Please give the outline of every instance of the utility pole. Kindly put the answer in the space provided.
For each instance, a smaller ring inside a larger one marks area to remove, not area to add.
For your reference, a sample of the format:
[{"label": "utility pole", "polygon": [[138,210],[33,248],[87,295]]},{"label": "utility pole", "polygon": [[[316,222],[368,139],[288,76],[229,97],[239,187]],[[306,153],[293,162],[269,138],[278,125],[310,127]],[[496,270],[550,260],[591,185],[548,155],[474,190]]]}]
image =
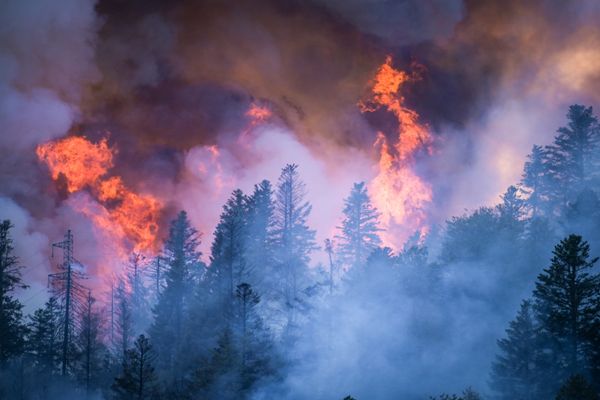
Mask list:
[{"label": "utility pole", "polygon": [[86,278],[81,271],[75,271],[73,267],[75,260],[73,256],[73,236],[71,230],[68,230],[63,241],[52,244],[52,258],[54,255],[54,248],[62,249],[63,255],[63,262],[59,266],[59,272],[48,275],[49,285],[51,285],[53,293],[63,300],[64,311],[63,330],[62,357],[62,376],[67,375],[69,345],[71,340],[71,332],[76,322],[74,317],[78,307],[81,306],[81,299],[83,298],[84,288],[77,280]]},{"label": "utility pole", "polygon": [[111,323],[110,328],[111,342],[111,346],[113,349],[115,344],[114,335],[114,276],[111,281],[111,300],[110,317]]},{"label": "utility pole", "polygon": [[160,294],[160,260],[161,260],[160,256],[157,256],[156,259],[156,288],[157,298]]},{"label": "utility pole", "polygon": [[134,312],[139,310],[142,305],[143,301],[143,293],[142,274],[141,276],[142,271],[141,267],[145,261],[146,257],[140,253],[135,252],[130,256],[129,263],[127,266],[128,273],[128,277],[131,293],[131,300],[134,310]]},{"label": "utility pole", "polygon": [[92,343],[91,339],[92,321],[92,311],[93,299],[91,295],[91,290],[88,290],[88,294],[86,308],[87,315],[86,330],[86,390],[89,395],[90,391],[90,379],[91,349]]},{"label": "utility pole", "polygon": [[333,270],[334,268],[332,256],[333,250],[333,242],[332,240],[328,238],[329,239],[325,239],[325,249],[328,254],[329,262],[329,278],[330,294],[332,294],[333,290]]},{"label": "utility pole", "polygon": [[161,257],[162,256],[158,255],[155,258],[155,262],[153,267],[149,269],[150,275],[154,282],[156,299],[157,301],[160,296],[160,292],[161,272]]}]

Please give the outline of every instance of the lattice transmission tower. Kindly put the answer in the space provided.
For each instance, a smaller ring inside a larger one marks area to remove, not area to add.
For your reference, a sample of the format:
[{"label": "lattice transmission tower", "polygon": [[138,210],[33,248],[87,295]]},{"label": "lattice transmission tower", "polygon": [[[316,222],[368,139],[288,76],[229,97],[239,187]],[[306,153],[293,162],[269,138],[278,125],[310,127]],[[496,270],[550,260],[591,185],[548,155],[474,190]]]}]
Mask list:
[{"label": "lattice transmission tower", "polygon": [[62,375],[66,375],[69,362],[69,351],[72,344],[73,333],[80,323],[80,318],[85,309],[85,300],[89,291],[85,286],[81,284],[81,281],[87,278],[85,274],[82,270],[81,265],[74,257],[73,244],[73,233],[68,229],[63,241],[52,244],[52,256],[54,259],[54,248],[62,249],[63,256],[62,263],[58,264],[58,272],[54,273],[48,275],[48,282],[52,295],[60,300],[63,311],[61,324],[62,336],[63,336],[61,361]]}]

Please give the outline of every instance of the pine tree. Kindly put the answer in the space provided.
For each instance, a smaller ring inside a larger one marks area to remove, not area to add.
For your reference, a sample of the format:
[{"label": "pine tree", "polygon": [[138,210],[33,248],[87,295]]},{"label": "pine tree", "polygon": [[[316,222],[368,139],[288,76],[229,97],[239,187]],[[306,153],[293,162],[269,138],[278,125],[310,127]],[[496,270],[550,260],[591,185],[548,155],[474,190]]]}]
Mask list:
[{"label": "pine tree", "polygon": [[524,208],[525,208],[524,202],[519,196],[519,191],[516,187],[511,185],[501,197],[502,203],[497,207],[499,214],[501,220],[506,220],[511,223],[522,220],[525,214]]},{"label": "pine tree", "polygon": [[219,284],[221,290],[222,296],[232,303],[235,293],[235,286],[247,278],[249,273],[245,256],[245,243],[247,236],[246,226],[247,222],[246,204],[247,199],[241,190],[236,189],[223,207],[223,211],[215,231],[215,239],[211,247],[211,273]]},{"label": "pine tree", "polygon": [[240,366],[242,390],[249,390],[257,380],[269,378],[275,374],[275,356],[271,336],[268,330],[264,325],[262,319],[258,313],[257,306],[261,301],[260,297],[248,283],[242,283],[236,287],[236,296],[238,304],[237,321],[237,341],[240,346]]},{"label": "pine tree", "polygon": [[260,297],[248,283],[242,283],[236,286],[236,306],[234,318],[221,332],[218,337],[217,346],[212,352],[210,359],[195,372],[192,388],[203,398],[237,399],[244,398],[258,380],[264,380],[274,377],[276,369],[275,364],[275,356],[271,337],[261,318],[258,313],[257,306],[260,301]]},{"label": "pine tree", "polygon": [[14,298],[12,292],[17,288],[26,288],[27,286],[22,283],[20,270],[22,269],[16,256],[13,255],[13,242],[9,232],[13,225],[8,220],[4,220],[0,225],[0,367],[6,363],[9,359],[22,353],[24,345],[25,326],[23,322],[22,305],[18,299]]},{"label": "pine tree", "polygon": [[558,238],[548,219],[547,217],[533,217],[527,220],[525,224],[523,248],[527,250],[523,254],[527,261],[525,263],[529,272],[530,270],[532,274],[527,276],[535,277],[539,273],[538,266],[544,264],[551,256],[552,245],[557,242]]},{"label": "pine tree", "polygon": [[247,362],[251,329],[255,322],[256,317],[254,308],[260,301],[260,296],[254,292],[250,284],[243,283],[236,286],[236,297],[238,301],[238,316],[240,333],[242,348],[242,366],[246,366]]},{"label": "pine tree", "polygon": [[112,387],[117,399],[128,400],[136,399],[141,400],[152,398],[156,392],[156,377],[153,364],[156,357],[148,338],[141,334],[136,340],[134,344],[134,348],[130,349],[126,352],[120,376],[117,377]]},{"label": "pine tree", "polygon": [[218,339],[217,346],[213,351],[207,366],[200,369],[196,372],[196,385],[201,391],[205,398],[218,398],[226,400],[233,400],[239,398],[242,386],[240,368],[240,355],[230,329],[225,329]]},{"label": "pine tree", "polygon": [[27,350],[33,355],[34,365],[38,371],[48,374],[56,372],[59,364],[59,359],[61,338],[60,333],[61,310],[56,297],[51,297],[45,304],[43,308],[37,309],[29,318],[27,340]]},{"label": "pine tree", "polygon": [[342,224],[339,228],[341,232],[337,237],[339,243],[338,247],[340,256],[346,265],[350,267],[358,267],[363,265],[371,252],[382,243],[377,233],[381,230],[378,225],[379,214],[370,201],[364,181],[353,185],[350,195],[345,200],[345,205],[343,210],[344,218]]},{"label": "pine tree", "polygon": [[154,305],[157,303],[164,285],[165,261],[161,255],[157,255],[152,261],[149,268],[146,269],[146,273],[149,278],[152,295],[152,304]]},{"label": "pine tree", "polygon": [[556,194],[557,198],[562,198],[563,202],[571,200],[575,196],[584,188],[597,180],[599,172],[599,158],[597,154],[600,147],[600,132],[597,119],[593,114],[592,107],[587,107],[580,105],[571,105],[567,114],[568,122],[566,127],[559,128],[553,144],[548,146],[549,168],[550,175],[555,185]]},{"label": "pine tree", "polygon": [[247,236],[245,244],[245,250],[247,266],[248,270],[252,273],[252,283],[259,286],[263,291],[271,289],[273,283],[271,278],[273,273],[274,255],[274,239],[273,235],[274,225],[274,210],[272,189],[269,181],[264,180],[260,183],[255,185],[253,193],[247,199],[246,205],[248,222],[247,223]]},{"label": "pine tree", "polygon": [[556,400],[597,400],[600,398],[594,389],[591,384],[589,384],[583,376],[578,374],[570,377],[560,389],[556,397]]},{"label": "pine tree", "polygon": [[502,202],[496,206],[497,217],[496,236],[496,243],[500,242],[504,244],[503,253],[511,257],[520,254],[520,239],[523,239],[526,225],[525,218],[526,208],[524,200],[520,196],[519,190],[514,186],[509,186],[505,193],[501,197]]},{"label": "pine tree", "polygon": [[571,234],[555,246],[550,266],[539,275],[534,294],[536,317],[540,323],[541,335],[550,354],[548,363],[556,368],[549,371],[552,380],[547,378],[548,383],[564,381],[568,376],[580,373],[590,375],[594,369],[593,360],[598,350],[594,344],[597,340],[600,297],[600,276],[593,273],[592,269],[599,258],[589,258],[589,244],[580,236]]},{"label": "pine tree", "polygon": [[472,261],[479,260],[488,255],[491,247],[497,247],[497,234],[499,230],[499,223],[497,214],[494,209],[487,207],[481,207],[471,214],[458,217],[452,217],[446,224],[446,230],[442,245],[441,254],[441,259],[445,262],[450,263],[458,261]]},{"label": "pine tree", "polygon": [[282,280],[281,288],[287,311],[288,323],[293,322],[294,318],[294,309],[299,298],[298,294],[305,275],[310,253],[316,249],[315,239],[315,231],[310,229],[307,224],[307,219],[311,211],[311,205],[304,200],[306,193],[305,185],[299,177],[297,164],[288,164],[282,170],[278,183],[275,195],[274,210],[275,230],[274,228],[277,263],[280,269]]},{"label": "pine tree", "polygon": [[531,211],[531,216],[536,217],[544,215],[549,200],[552,193],[549,180],[548,156],[547,151],[542,146],[534,145],[531,152],[527,157],[527,161],[525,163],[521,181],[521,187],[524,192],[528,196],[526,204]]},{"label": "pine tree", "polygon": [[335,265],[333,260],[334,246],[334,241],[328,238],[324,242],[324,249],[328,256],[328,276],[327,283],[329,286],[329,294],[332,294],[334,289],[336,270]]},{"label": "pine tree", "polygon": [[95,388],[99,387],[98,376],[102,370],[102,359],[105,353],[105,348],[101,341],[101,318],[99,312],[94,309],[95,300],[89,291],[81,323],[81,329],[79,333],[77,342],[81,354],[79,364],[79,378],[84,384],[88,394]]},{"label": "pine tree", "polygon": [[180,386],[182,377],[187,366],[186,361],[194,355],[186,345],[189,337],[184,330],[189,320],[190,306],[193,296],[194,288],[197,284],[193,278],[193,271],[198,269],[202,264],[200,260],[201,254],[198,250],[200,242],[198,233],[192,226],[185,212],[181,211],[171,225],[168,239],[165,244],[164,257],[166,261],[165,286],[154,309],[155,318],[149,332],[156,349],[158,356],[157,362],[160,368],[169,374],[172,386]]},{"label": "pine tree", "polygon": [[598,228],[600,225],[600,199],[598,195],[594,190],[585,188],[564,208],[562,223],[566,224],[572,231],[576,231],[582,236],[591,238],[590,242],[596,241],[600,232]]},{"label": "pine tree", "polygon": [[443,394],[438,397],[430,397],[430,400],[482,400],[482,396],[471,388],[465,389],[460,396],[453,394],[454,395]]},{"label": "pine tree", "polygon": [[392,265],[397,267],[395,270],[399,283],[405,293],[418,296],[426,292],[435,292],[434,286],[439,282],[439,276],[437,276],[435,268],[428,262],[429,256],[429,249],[419,240],[421,236],[419,231],[414,236],[414,240],[408,240],[404,245],[402,249],[392,261]]},{"label": "pine tree", "polygon": [[146,265],[146,260],[145,256],[139,253],[133,253],[130,257],[126,272],[129,289],[129,300],[132,318],[132,327],[135,332],[140,332],[145,330],[150,320],[149,309],[148,291],[144,281],[144,276]]},{"label": "pine tree", "polygon": [[537,329],[534,318],[531,302],[527,300],[521,303],[520,309],[515,320],[510,322],[509,327],[506,331],[507,337],[497,341],[501,352],[496,358],[492,366],[492,388],[499,393],[499,398],[509,400],[530,400],[535,398],[536,388],[536,365],[538,348],[537,335]]},{"label": "pine tree", "polygon": [[131,303],[131,296],[128,292],[123,279],[119,279],[115,293],[115,337],[117,348],[115,349],[119,357],[124,357],[130,346],[134,334],[133,331],[133,319]]}]

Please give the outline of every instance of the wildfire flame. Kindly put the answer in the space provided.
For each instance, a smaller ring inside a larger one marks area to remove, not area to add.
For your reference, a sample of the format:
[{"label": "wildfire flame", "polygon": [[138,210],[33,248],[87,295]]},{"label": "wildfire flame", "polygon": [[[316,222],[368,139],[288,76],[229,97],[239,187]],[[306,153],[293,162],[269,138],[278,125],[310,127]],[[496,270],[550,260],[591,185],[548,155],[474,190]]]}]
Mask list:
[{"label": "wildfire flame", "polygon": [[51,175],[54,180],[58,180],[61,175],[66,178],[68,192],[73,193],[97,182],[99,178],[106,174],[107,170],[113,166],[113,151],[108,147],[106,139],[102,139],[99,143],[95,144],[90,142],[83,137],[77,137],[73,136],[56,142],[51,142],[38,146],[36,150],[38,158],[46,163],[50,169]]},{"label": "wildfire flame", "polygon": [[122,256],[126,256],[129,251],[155,252],[157,244],[158,221],[162,206],[156,198],[148,194],[138,194],[127,187],[119,176],[105,177],[113,165],[114,150],[109,147],[105,138],[94,144],[84,137],[72,136],[60,140],[39,145],[36,150],[39,159],[47,164],[53,180],[58,181],[62,176],[66,183],[68,193],[74,193],[88,188],[93,197],[87,196],[80,196],[70,203],[77,211],[85,215],[93,221],[95,227],[108,237],[112,238],[113,245]]},{"label": "wildfire flame", "polygon": [[245,114],[250,120],[250,125],[255,126],[266,121],[272,117],[272,111],[268,107],[260,105],[256,103],[252,103],[248,109]]},{"label": "wildfire flame", "polygon": [[388,56],[383,64],[379,67],[371,88],[372,95],[368,101],[359,103],[362,112],[373,112],[383,107],[397,118],[399,126],[397,142],[390,145],[384,134],[379,132],[374,145],[379,151],[378,173],[369,186],[369,192],[373,202],[381,213],[381,222],[386,231],[381,234],[384,245],[397,248],[416,232],[424,234],[428,231],[426,209],[432,200],[432,187],[414,172],[414,155],[421,150],[430,150],[432,138],[426,126],[419,123],[419,114],[405,106],[405,99],[399,92],[403,84],[418,78],[414,75],[410,75],[403,71],[394,69],[392,65],[392,59]]},{"label": "wildfire flame", "polygon": [[134,251],[142,251],[153,250],[155,246],[158,229],[158,215],[160,214],[161,206],[157,199],[152,196],[145,194],[141,195],[133,192],[126,187],[120,177],[112,177],[101,182],[99,186],[99,199],[102,201],[116,201],[117,205],[110,210],[111,219],[121,226],[126,235],[134,244]]}]

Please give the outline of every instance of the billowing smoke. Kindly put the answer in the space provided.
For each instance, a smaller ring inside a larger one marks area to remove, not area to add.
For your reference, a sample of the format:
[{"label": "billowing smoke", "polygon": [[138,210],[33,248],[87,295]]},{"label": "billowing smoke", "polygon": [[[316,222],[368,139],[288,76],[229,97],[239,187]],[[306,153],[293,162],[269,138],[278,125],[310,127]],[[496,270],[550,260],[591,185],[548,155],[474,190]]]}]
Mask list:
[{"label": "billowing smoke", "polygon": [[[265,178],[275,182],[283,164],[298,163],[314,209],[310,219],[319,243],[335,234],[343,202],[354,181],[374,181],[380,167],[381,143],[389,144],[389,156],[398,160],[399,117],[383,106],[365,113],[359,105],[372,99],[373,80],[389,55],[389,67],[410,75],[396,95],[431,137],[431,144],[410,154],[410,171],[431,189],[431,200],[423,211],[427,226],[434,226],[467,208],[495,204],[508,185],[518,181],[526,154],[534,143],[549,144],[570,103],[598,105],[600,98],[600,5],[594,0],[563,2],[553,0],[419,1],[351,0],[174,1],[62,0],[53,2],[5,0],[0,7],[0,218],[13,220],[16,249],[32,282],[37,282],[29,308],[43,300],[47,274],[51,271],[50,243],[61,239],[67,227],[75,232],[76,254],[100,284],[122,268],[120,252],[133,250],[135,243],[114,247],[113,239],[89,216],[118,211],[98,186],[89,185],[74,194],[65,189],[65,175],[53,180],[47,165],[36,157],[37,146],[66,137],[84,136],[95,145],[105,138],[113,152],[113,162],[95,185],[117,177],[122,184],[120,195],[152,196],[160,206],[156,242],[164,238],[167,222],[180,209],[185,209],[202,234],[202,249],[206,258],[221,206],[235,187],[249,192],[254,184]],[[300,375],[322,387],[331,383],[322,363]],[[339,326],[385,319],[384,315],[362,317],[369,309],[359,307],[357,320],[328,321]],[[376,344],[366,332],[360,331],[358,337],[345,340],[344,346]],[[349,315],[353,302],[334,305],[342,316]],[[407,228],[391,245],[400,250],[409,232]],[[402,312],[415,313],[413,299],[405,299]],[[373,365],[382,368],[390,365],[383,352]],[[255,106],[269,112],[258,119],[249,112]],[[359,357],[333,360],[338,364],[363,362]],[[434,350],[423,354],[425,366],[433,364]],[[381,377],[384,387],[403,371]],[[467,376],[472,377],[486,360],[471,366]],[[314,264],[326,258],[322,251],[314,255]],[[462,313],[460,300],[448,312]],[[411,338],[385,338],[399,341],[398,349]],[[483,315],[489,309],[481,307],[473,315]],[[298,382],[285,382],[293,391]],[[340,395],[327,387],[323,393]],[[450,359],[448,369],[459,365]],[[357,386],[359,394],[368,388]],[[463,351],[459,342],[454,350]]]},{"label": "billowing smoke", "polygon": [[49,270],[49,242],[67,227],[69,221],[58,219],[50,222],[60,211],[61,207],[47,183],[47,173],[39,169],[35,154],[35,145],[67,134],[78,118],[83,92],[99,75],[94,59],[93,43],[99,23],[93,1],[71,1],[67,0],[54,3],[9,1],[3,3],[0,7],[0,122],[3,128],[0,137],[0,179],[2,188],[0,194],[2,218],[10,218],[15,224],[15,239],[18,244],[17,251],[23,263],[30,266],[26,273],[33,277],[32,284],[39,283],[34,292],[45,291],[46,275]]}]

